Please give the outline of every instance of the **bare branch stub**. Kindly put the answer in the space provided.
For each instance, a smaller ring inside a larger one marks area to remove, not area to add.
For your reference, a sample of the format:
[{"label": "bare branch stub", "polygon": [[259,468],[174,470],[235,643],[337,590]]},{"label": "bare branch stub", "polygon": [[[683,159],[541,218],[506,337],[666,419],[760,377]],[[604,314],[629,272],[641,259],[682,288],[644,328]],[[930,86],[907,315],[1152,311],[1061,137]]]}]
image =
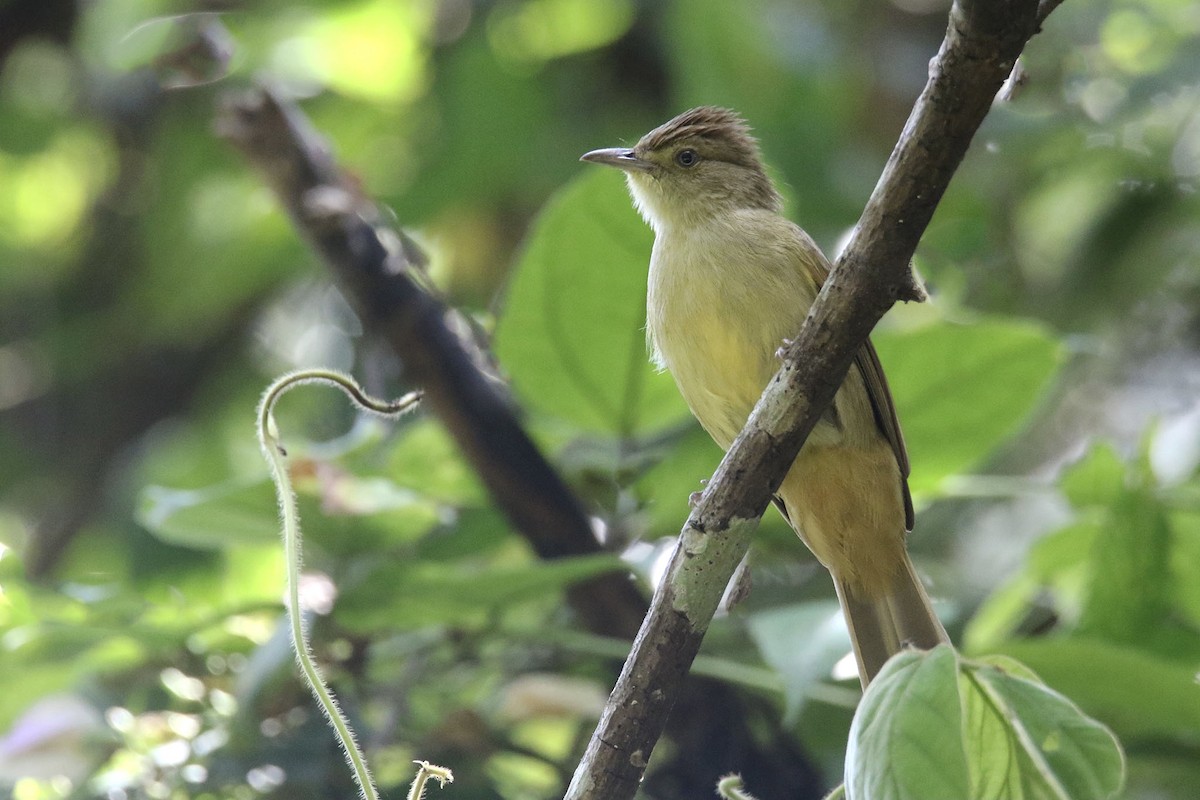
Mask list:
[{"label": "bare branch stub", "polygon": [[[1020,52],[1052,8],[1032,0],[987,3],[980,0],[959,0],[952,8],[945,40],[931,67],[929,80],[915,107],[848,244],[776,375],[685,525],[682,539],[699,532],[710,537],[737,537],[730,550],[744,546],[749,535],[744,522],[761,514],[818,418],[832,400],[863,340],[896,299],[918,299],[922,294],[910,270],[910,260],[952,176]],[[626,800],[633,797],[678,689],[681,672],[688,670],[711,618],[678,613],[676,589],[665,585],[656,593],[645,622],[567,794],[568,800]],[[668,575],[685,575],[678,565],[690,556],[681,545],[672,560]],[[726,573],[716,569],[706,578],[725,585],[735,565]],[[664,642],[672,648],[672,658],[662,658]]]}]

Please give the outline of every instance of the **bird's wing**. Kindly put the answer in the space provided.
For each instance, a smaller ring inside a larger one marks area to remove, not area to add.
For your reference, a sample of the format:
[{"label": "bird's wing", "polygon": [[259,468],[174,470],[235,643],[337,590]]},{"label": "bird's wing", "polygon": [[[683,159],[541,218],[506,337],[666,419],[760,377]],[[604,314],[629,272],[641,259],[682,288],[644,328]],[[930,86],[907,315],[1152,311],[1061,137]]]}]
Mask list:
[{"label": "bird's wing", "polygon": [[915,517],[912,499],[907,480],[911,470],[903,434],[899,424],[893,399],[880,360],[869,338],[857,353],[855,361],[862,375],[878,426],[893,449],[900,470],[902,491],[905,510],[905,526],[908,531],[912,529]]},{"label": "bird's wing", "polygon": [[[856,354],[855,363],[862,376],[878,427],[892,448],[900,469],[906,529],[911,530],[914,523],[915,515],[907,479],[911,470],[903,434],[900,427],[893,399],[880,360],[869,338]],[[804,259],[803,264],[821,287],[829,274],[830,266],[823,256],[818,259]]]}]

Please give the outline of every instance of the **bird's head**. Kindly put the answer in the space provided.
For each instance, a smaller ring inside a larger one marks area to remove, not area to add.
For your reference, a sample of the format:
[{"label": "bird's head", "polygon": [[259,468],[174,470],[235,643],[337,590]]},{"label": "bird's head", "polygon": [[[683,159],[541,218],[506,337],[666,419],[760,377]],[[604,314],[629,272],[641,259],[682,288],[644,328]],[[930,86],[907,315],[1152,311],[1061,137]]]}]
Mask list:
[{"label": "bird's head", "polygon": [[631,148],[611,148],[592,151],[582,156],[582,160],[616,167],[625,172],[630,190],[639,212],[656,231],[674,225],[701,224],[712,215],[743,208],[758,208],[779,212],[781,199],[763,167],[757,143],[744,119],[729,109],[705,106],[689,110],[646,134]]}]

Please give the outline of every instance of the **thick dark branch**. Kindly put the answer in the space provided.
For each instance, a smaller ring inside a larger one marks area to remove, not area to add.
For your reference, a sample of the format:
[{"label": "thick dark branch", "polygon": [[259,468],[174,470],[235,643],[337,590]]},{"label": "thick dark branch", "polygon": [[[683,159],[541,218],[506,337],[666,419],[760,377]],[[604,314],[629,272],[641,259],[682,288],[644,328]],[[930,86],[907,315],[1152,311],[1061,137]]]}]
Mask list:
[{"label": "thick dark branch", "polygon": [[[266,177],[299,229],[326,262],[369,330],[385,339],[400,358],[413,382],[424,390],[426,404],[440,417],[505,514],[542,557],[555,558],[599,551],[588,520],[573,495],[536,448],[516,419],[514,408],[500,383],[488,379],[478,365],[479,356],[453,331],[445,305],[418,285],[399,247],[389,251],[368,219],[374,211],[333,161],[327,146],[296,108],[285,104],[265,89],[226,99],[218,113],[218,133],[233,144]],[[640,624],[644,602],[624,575],[615,573],[582,582],[569,589],[569,598],[590,631],[627,638]]]},{"label": "thick dark branch", "polygon": [[824,409],[831,402],[856,353],[876,323],[896,300],[920,299],[923,295],[911,272],[909,262],[935,208],[1018,55],[1042,22],[1037,0],[958,1],[951,10],[947,33],[924,89],[847,246],[776,375],[686,523],[666,578],[660,585],[638,638],[566,796],[572,800],[623,800],[633,797],[683,678],[698,649],[725,584],[747,547],[756,523]]}]

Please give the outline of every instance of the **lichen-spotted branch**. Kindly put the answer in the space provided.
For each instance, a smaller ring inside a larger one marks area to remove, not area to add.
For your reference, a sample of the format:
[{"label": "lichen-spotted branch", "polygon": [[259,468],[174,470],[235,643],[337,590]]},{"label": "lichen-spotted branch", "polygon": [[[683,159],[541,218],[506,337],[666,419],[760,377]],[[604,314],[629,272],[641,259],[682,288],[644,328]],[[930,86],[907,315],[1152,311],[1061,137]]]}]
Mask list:
[{"label": "lichen-spotted branch", "polygon": [[[844,251],[808,315],[803,328],[786,351],[782,365],[690,515],[664,580],[566,795],[569,800],[627,800],[634,796],[683,678],[697,652],[716,606],[698,583],[725,585],[737,564],[735,556],[746,551],[757,522],[811,430],[841,385],[852,359],[876,323],[897,300],[917,299],[921,294],[909,261],[968,146],[1024,46],[1053,7],[1053,0],[957,1],[952,7],[945,39],[931,66],[928,81]],[[698,536],[713,540],[711,546],[697,542]]]}]

